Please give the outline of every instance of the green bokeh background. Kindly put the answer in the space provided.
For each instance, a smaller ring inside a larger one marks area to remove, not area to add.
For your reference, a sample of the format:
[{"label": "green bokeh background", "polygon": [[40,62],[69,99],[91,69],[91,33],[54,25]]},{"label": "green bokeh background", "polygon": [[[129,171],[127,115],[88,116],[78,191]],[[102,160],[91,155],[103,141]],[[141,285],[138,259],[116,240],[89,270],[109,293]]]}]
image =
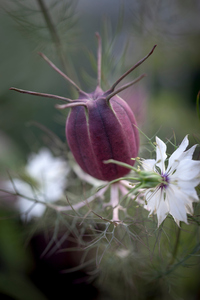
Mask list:
[{"label": "green bokeh background", "polygon": [[[59,35],[67,62],[67,74],[85,90],[89,92],[94,90],[96,77],[95,63],[97,44],[94,32],[99,32],[102,37],[103,48],[102,63],[102,84],[104,88],[108,87],[128,69],[149,52],[153,46],[157,44],[155,51],[151,57],[128,77],[125,82],[131,81],[143,72],[149,75],[131,89],[131,93],[122,92],[122,96],[127,97],[128,102],[135,112],[139,127],[148,137],[158,136],[165,141],[175,136],[177,143],[181,142],[185,135],[189,134],[191,145],[200,142],[200,122],[196,108],[196,100],[200,87],[200,6],[199,1],[173,1],[101,0],[81,0],[76,2],[44,0],[46,6]],[[1,0],[0,9],[0,171],[0,182],[7,178],[7,171],[15,171],[25,164],[28,154],[37,150],[45,144],[44,133],[31,122],[37,122],[45,126],[65,142],[65,120],[68,112],[61,112],[55,109],[55,104],[60,102],[54,100],[21,94],[9,90],[11,86],[29,90],[60,95],[74,99],[77,95],[68,83],[46,64],[38,54],[38,50],[45,53],[55,64],[63,70],[57,51],[39,8],[39,1],[7,1]],[[13,210],[2,205],[0,209],[0,293],[6,299],[46,299],[45,295],[33,283],[27,276],[35,263],[29,246],[24,247],[24,238],[29,229],[24,226],[18,218],[9,218]],[[190,270],[184,274],[184,280],[180,280],[178,290],[181,289],[181,283],[187,288],[187,298],[180,292],[181,296],[177,299],[200,299],[199,282],[196,278],[199,274],[199,267],[195,266],[194,272]],[[145,138],[141,133],[141,153],[149,154],[144,151],[146,142]],[[65,4],[69,4],[69,14],[64,14]],[[159,299],[154,294],[146,299]],[[199,147],[194,156],[199,159]],[[90,299],[97,299],[95,295]],[[174,149],[169,147],[169,152]]]}]

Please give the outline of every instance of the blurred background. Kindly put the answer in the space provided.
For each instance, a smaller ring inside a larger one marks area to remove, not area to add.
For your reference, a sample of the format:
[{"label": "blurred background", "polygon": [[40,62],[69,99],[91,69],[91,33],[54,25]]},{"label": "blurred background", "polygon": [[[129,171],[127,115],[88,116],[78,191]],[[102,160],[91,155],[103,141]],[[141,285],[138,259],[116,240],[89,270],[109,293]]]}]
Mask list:
[{"label": "blurred background", "polygon": [[[150,1],[136,0],[92,0],[47,0],[7,1],[1,0],[0,10],[0,183],[8,176],[8,170],[15,171],[25,164],[29,153],[36,151],[45,144],[45,135],[39,124],[43,125],[55,134],[65,143],[65,122],[68,111],[59,111],[55,109],[56,100],[21,94],[8,89],[13,87],[77,99],[76,91],[39,56],[37,52],[42,52],[86,92],[92,92],[97,84],[96,64],[97,42],[94,32],[99,32],[102,38],[102,89],[109,88],[120,76],[148,53],[157,44],[154,53],[140,66],[127,77],[122,83],[129,82],[141,74],[146,73],[147,77],[120,94],[129,104],[133,110],[139,127],[144,134],[151,138],[157,134],[164,141],[176,138],[177,143],[181,142],[185,135],[189,134],[191,145],[200,142],[200,122],[196,107],[196,101],[200,86],[200,0],[187,1],[175,0],[154,0]],[[24,249],[21,234],[25,229],[19,220],[8,218],[7,210],[2,207],[0,227],[0,291],[1,299],[63,299],[67,298],[63,293],[65,287],[79,297],[78,291],[69,284],[76,281],[76,277],[59,277],[58,296],[47,292],[48,288],[44,283],[41,293],[40,281],[36,278],[42,273],[44,282],[48,267],[44,268],[44,261],[32,275],[32,281],[24,276],[30,271],[40,255],[40,246],[44,241],[35,244],[36,237],[31,238],[31,246]],[[80,293],[87,293],[89,299],[97,299],[98,292],[92,284],[86,285],[79,281]],[[200,293],[194,279],[190,279],[191,283],[188,288],[188,299],[200,299]],[[25,292],[16,296],[10,292],[8,281],[14,290],[20,286]],[[141,155],[145,147],[146,139],[141,133]],[[156,294],[145,299],[162,299]],[[199,147],[195,155],[199,158]],[[21,277],[15,278],[20,273]]]}]

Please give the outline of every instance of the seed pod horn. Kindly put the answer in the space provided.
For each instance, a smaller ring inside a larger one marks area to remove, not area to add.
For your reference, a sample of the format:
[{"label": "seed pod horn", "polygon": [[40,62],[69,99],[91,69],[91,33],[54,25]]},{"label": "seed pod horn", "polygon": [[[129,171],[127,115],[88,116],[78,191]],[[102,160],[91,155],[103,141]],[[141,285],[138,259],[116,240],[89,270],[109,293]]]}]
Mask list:
[{"label": "seed pod horn", "polygon": [[134,158],[138,155],[139,145],[139,135],[135,118],[133,112],[125,101],[117,95],[121,91],[136,83],[147,75],[143,74],[134,80],[116,89],[116,86],[129,74],[149,57],[153,52],[156,46],[142,59],[126,72],[114,83],[110,89],[105,92],[101,89],[101,40],[100,35],[96,33],[98,41],[97,62],[97,86],[94,92],[88,93],[83,91],[66,75],[53,64],[44,54],[40,53],[43,59],[58,73],[75,87],[79,94],[78,99],[74,100],[59,96],[50,94],[40,93],[14,88],[9,89],[23,93],[52,98],[63,101],[68,104],[60,105],[55,106],[60,109],[71,108],[66,123],[66,137],[70,148],[76,161],[85,172],[98,179],[106,181],[110,181],[126,175],[130,170],[116,164],[105,164],[104,161],[111,159],[133,165],[135,161],[130,158]]},{"label": "seed pod horn", "polygon": [[126,102],[116,94],[142,79],[146,74],[140,76],[133,81],[115,90],[120,81],[124,78],[151,55],[156,47],[154,46],[150,53],[141,60],[134,66],[120,77],[112,86],[108,91],[104,92],[100,87],[101,77],[101,40],[99,34],[97,34],[98,41],[97,78],[97,86],[94,92],[86,96],[80,95],[79,100],[85,106],[81,106],[77,103],[76,107],[70,103],[63,107],[71,107],[71,110],[68,116],[66,124],[66,135],[69,146],[77,162],[85,172],[96,178],[107,181],[114,180],[127,174],[129,170],[121,166],[114,164],[104,164],[104,160],[113,159],[133,165],[134,161],[130,159],[138,156],[139,144],[139,137],[136,120],[132,111]]}]

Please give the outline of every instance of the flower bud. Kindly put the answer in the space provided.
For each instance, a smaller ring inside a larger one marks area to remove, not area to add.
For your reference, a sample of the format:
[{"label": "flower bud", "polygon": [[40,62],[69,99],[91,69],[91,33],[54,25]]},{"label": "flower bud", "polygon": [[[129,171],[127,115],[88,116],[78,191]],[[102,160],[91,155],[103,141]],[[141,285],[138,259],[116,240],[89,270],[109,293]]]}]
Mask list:
[{"label": "flower bud", "polygon": [[140,171],[139,173],[140,179],[139,179],[143,184],[143,188],[153,188],[157,186],[163,182],[163,179],[160,174],[157,173],[152,171]]}]

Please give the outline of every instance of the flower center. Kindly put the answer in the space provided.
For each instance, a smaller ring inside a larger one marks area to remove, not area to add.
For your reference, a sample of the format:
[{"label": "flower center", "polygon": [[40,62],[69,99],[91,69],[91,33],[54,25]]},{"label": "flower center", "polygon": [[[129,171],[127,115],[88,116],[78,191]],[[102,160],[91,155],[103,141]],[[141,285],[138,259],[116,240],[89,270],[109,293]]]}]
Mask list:
[{"label": "flower center", "polygon": [[168,174],[164,173],[166,174],[162,174],[161,176],[163,180],[163,184],[162,182],[160,186],[162,190],[164,187],[166,189],[168,185],[169,181],[169,178]]}]

